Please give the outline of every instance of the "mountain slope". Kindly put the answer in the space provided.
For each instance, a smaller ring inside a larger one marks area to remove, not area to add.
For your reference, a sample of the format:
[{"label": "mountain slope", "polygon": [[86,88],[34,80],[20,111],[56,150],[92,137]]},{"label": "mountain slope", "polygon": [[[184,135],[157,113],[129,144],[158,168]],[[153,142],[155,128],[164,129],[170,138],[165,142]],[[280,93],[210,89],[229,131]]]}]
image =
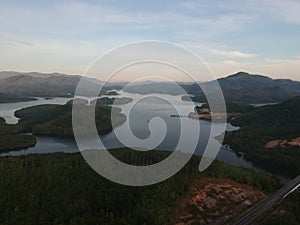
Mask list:
[{"label": "mountain slope", "polygon": [[[242,152],[245,158],[266,169],[286,176],[293,177],[300,173],[300,156],[299,145],[295,144],[290,144],[293,140],[300,137],[300,129],[299,125],[300,121],[300,97],[295,97],[278,104],[259,107],[241,115],[230,121],[233,125],[241,127],[238,131],[227,132],[224,139],[224,143],[230,145],[237,153]],[[283,140],[280,145],[272,147],[267,147],[269,142],[276,140]]]},{"label": "mountain slope", "polygon": [[[223,78],[218,79],[219,84],[223,92],[226,101],[231,102],[254,103],[263,103],[280,102],[296,96],[300,95],[300,82],[286,79],[273,79],[269,77],[258,75],[252,75],[244,72],[240,72],[233,75]],[[187,93],[197,97],[192,97],[192,100],[202,102],[206,99],[202,91],[194,85],[187,85],[183,86]],[[215,80],[201,84],[209,90],[213,88]],[[186,96],[184,99],[187,100]]]},{"label": "mountain slope", "polygon": [[258,88],[263,87],[265,88],[277,86],[272,78],[260,75],[251,75],[245,72],[238,72],[238,73],[231,75],[227,77],[218,79],[218,81],[223,90],[228,89],[233,89],[250,88],[254,88],[252,87]]},{"label": "mountain slope", "polygon": [[61,96],[65,96],[74,94],[77,85],[80,79],[80,76],[67,76],[69,77],[62,76],[58,76],[46,78],[34,77],[27,75],[20,75],[1,79],[0,82],[0,88],[1,92],[8,94],[13,94],[21,96],[35,96],[44,97]]},{"label": "mountain slope", "polygon": [[[0,71],[0,79],[16,76],[23,75],[27,75],[32,77],[36,77],[45,78],[56,76],[71,76],[65,74],[59,73],[53,72],[55,73],[47,73],[31,72],[24,72],[8,71]],[[70,75],[73,76],[79,76],[77,75]]]},{"label": "mountain slope", "polygon": [[269,77],[260,75],[255,75],[244,72],[238,72],[238,73],[231,75],[227,77],[218,79],[218,81],[223,90],[230,89],[256,88],[273,88],[278,87],[294,93],[300,93],[300,82],[291,80],[289,79],[273,79]]},{"label": "mountain slope", "polygon": [[[253,75],[243,72],[237,73],[217,80],[224,93],[225,100],[229,102],[256,103],[261,103],[280,102],[293,97],[300,95],[300,82],[287,79],[273,79],[269,77],[260,75]],[[33,72],[29,73],[7,72],[0,72],[0,78],[3,76],[10,76],[0,80],[0,93],[11,96],[40,97],[72,96],[75,92],[76,88],[81,76],[75,75],[67,75],[56,73],[48,74],[44,74]],[[178,95],[190,94],[195,96],[192,100],[201,102],[205,101],[205,96],[197,83],[177,83],[177,85],[173,83],[157,82],[147,82],[134,85],[130,85],[125,88],[125,91],[133,93],[146,94],[154,93]],[[110,83],[106,85],[105,92],[109,89],[121,89],[125,85]],[[201,83],[205,88],[213,93],[214,81]],[[97,85],[98,80],[88,78],[92,85]],[[183,97],[184,101],[189,98]]]},{"label": "mountain slope", "polygon": [[[0,92],[4,95],[16,96],[35,97],[58,97],[73,96],[75,93],[78,84],[82,76],[74,75],[65,75],[54,73],[56,74],[49,75],[42,77],[37,75],[40,73],[32,73],[34,76],[23,74],[15,76],[8,77],[0,79]],[[95,79],[88,78],[86,80],[90,82],[89,87],[98,87],[98,83],[102,82]],[[86,95],[89,95],[89,90],[87,90]],[[106,91],[106,88],[102,91]]]},{"label": "mountain slope", "polygon": [[[231,102],[256,103],[261,103],[278,102],[300,95],[300,82],[286,79],[273,79],[269,77],[260,75],[254,75],[244,72],[238,72],[238,73],[222,78],[216,79],[221,88],[224,94],[225,100]],[[182,89],[178,88],[175,84],[169,83],[155,83],[144,85],[142,84],[125,87],[127,92],[145,94],[156,93],[178,95],[188,94],[196,96],[192,98],[192,100],[201,102],[205,101],[205,96],[198,83],[177,83]],[[213,91],[216,84],[216,80],[214,81],[206,82],[199,84],[214,95]],[[183,97],[184,101],[188,99],[187,97]]]}]

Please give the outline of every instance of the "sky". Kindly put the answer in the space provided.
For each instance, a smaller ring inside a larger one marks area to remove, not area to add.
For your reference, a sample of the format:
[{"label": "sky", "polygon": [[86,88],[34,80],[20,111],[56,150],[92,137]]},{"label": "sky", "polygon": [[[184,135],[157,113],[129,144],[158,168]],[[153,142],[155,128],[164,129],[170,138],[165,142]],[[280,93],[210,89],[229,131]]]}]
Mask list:
[{"label": "sky", "polygon": [[97,0],[77,1],[71,0],[35,1],[31,0],[23,1],[6,1],[0,0],[0,71],[45,72],[57,72],[71,74],[83,74],[89,66],[95,59],[111,49],[127,43],[145,40],[161,40],[182,45],[199,55],[218,78],[240,71],[245,71],[250,73],[267,75],[274,78],[288,78],[300,81],[300,0],[213,0],[209,1],[197,0],[134,1],[128,0]]}]

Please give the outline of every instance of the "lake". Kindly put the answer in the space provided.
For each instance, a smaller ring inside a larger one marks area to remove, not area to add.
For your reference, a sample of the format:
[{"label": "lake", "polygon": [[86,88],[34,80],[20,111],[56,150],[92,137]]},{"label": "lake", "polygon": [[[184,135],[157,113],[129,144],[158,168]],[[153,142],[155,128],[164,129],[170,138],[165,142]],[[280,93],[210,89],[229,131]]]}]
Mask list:
[{"label": "lake", "polygon": [[[200,155],[203,153],[211,130],[211,121],[195,120],[185,117],[194,110],[194,103],[181,100],[181,96],[155,94],[155,97],[147,97],[143,95],[121,92],[119,97],[129,97],[133,99],[133,102],[128,104],[119,106],[125,114],[131,109],[130,115],[127,121],[130,125],[131,130],[134,135],[140,139],[144,139],[150,136],[149,123],[152,124],[154,131],[156,126],[160,126],[162,124],[151,123],[151,119],[157,117],[162,118],[165,122],[167,129],[166,136],[160,144],[155,148],[161,150],[174,150],[181,134],[184,139],[188,140],[193,137],[193,131],[200,128],[200,137],[197,146],[195,150],[195,154]],[[36,136],[37,142],[35,146],[19,151],[13,151],[1,154],[0,156],[15,156],[31,154],[41,154],[58,152],[73,153],[79,151],[76,144],[75,140],[71,138],[67,138],[43,136]],[[35,101],[16,103],[10,103],[0,104],[0,116],[4,118],[9,123],[17,123],[19,119],[14,116],[14,112],[19,109],[36,105],[45,104],[65,104],[71,98],[61,98],[43,99],[39,98]],[[217,156],[217,159],[233,165],[246,167],[255,170],[261,170],[242,158],[237,156],[228,146],[222,146]],[[100,135],[101,140],[107,149],[111,149],[125,147],[117,138],[116,133],[123,130],[125,125],[123,123],[113,131],[104,135]],[[147,146],[135,146],[135,142],[130,142],[131,137],[125,135],[126,146],[134,148],[136,147],[147,148]],[[215,124],[217,129],[213,136],[219,136],[222,132],[222,128],[224,124]],[[188,132],[180,134],[181,126],[180,121],[188,127]],[[167,104],[165,100],[159,99],[167,99],[173,102],[176,106],[177,112],[172,106]],[[227,130],[236,130],[237,128],[227,124]],[[180,118],[169,116],[176,114],[184,116]],[[183,148],[189,149],[189,140]],[[217,140],[213,139],[213,145],[218,145]],[[89,97],[84,99],[92,100]],[[142,98],[147,100],[138,100]]]},{"label": "lake", "polygon": [[12,103],[1,103],[0,106],[0,117],[1,117],[5,119],[6,123],[11,124],[17,124],[19,119],[14,115],[15,111],[19,110],[20,109],[38,105],[47,104],[59,104],[63,105],[64,104],[72,98],[54,98],[48,99],[36,97],[37,100],[31,101],[22,102]]}]

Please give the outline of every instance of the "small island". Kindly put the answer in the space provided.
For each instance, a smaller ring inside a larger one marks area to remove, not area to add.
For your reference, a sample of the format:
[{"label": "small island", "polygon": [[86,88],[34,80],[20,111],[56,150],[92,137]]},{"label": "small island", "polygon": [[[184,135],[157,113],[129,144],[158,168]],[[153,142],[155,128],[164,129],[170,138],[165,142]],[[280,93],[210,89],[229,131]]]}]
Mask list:
[{"label": "small island", "polygon": [[[72,116],[72,110],[73,104],[79,104],[82,108],[83,112],[87,109],[94,106],[87,105],[88,101],[81,99],[74,99],[76,100],[71,100],[64,105],[57,105],[53,104],[43,105],[38,105],[18,110],[14,113],[21,120],[16,124],[7,124],[3,118],[0,118],[0,152],[5,152],[13,150],[20,150],[36,145],[36,140],[33,135],[46,135],[68,137],[73,137]],[[102,134],[110,132],[114,127],[126,122],[126,116],[122,114],[120,109],[107,106],[95,106],[95,120],[98,133]],[[111,118],[112,113],[114,115],[113,122]],[[27,133],[32,133],[32,135],[25,134]],[[90,131],[84,131],[87,133]]]},{"label": "small island", "polygon": [[193,119],[206,120],[211,121],[213,117],[215,121],[219,121],[217,120],[224,121],[225,118],[228,122],[246,112],[252,111],[255,108],[252,106],[247,104],[237,103],[226,103],[226,112],[212,112],[208,104],[204,104],[200,106],[195,106],[194,111],[194,112],[189,113],[188,117]]},{"label": "small island", "polygon": [[1,93],[0,94],[0,104],[3,103],[12,103],[21,102],[32,101],[37,100],[36,98],[32,97],[25,97],[17,96],[9,95]]},{"label": "small island", "polygon": [[115,91],[107,91],[105,95],[114,96],[121,95]]},{"label": "small island", "polygon": [[14,150],[18,150],[25,149],[31,147],[32,147],[36,144],[36,140],[34,136],[33,135],[25,134],[17,134],[13,135],[0,135],[0,153],[8,152]]},{"label": "small island", "polygon": [[131,103],[133,100],[132,98],[124,97],[118,98],[102,97],[100,98],[95,99],[90,102],[91,105],[95,105],[99,106],[104,105],[119,105]]}]

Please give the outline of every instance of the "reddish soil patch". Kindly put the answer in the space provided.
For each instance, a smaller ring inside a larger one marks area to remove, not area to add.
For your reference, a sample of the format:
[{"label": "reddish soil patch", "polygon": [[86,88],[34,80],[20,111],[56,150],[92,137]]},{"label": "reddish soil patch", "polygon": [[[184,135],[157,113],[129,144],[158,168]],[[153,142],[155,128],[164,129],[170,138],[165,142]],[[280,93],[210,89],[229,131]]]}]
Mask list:
[{"label": "reddish soil patch", "polygon": [[265,148],[270,149],[270,148],[274,148],[283,144],[280,144],[284,141],[279,139],[277,140],[273,140],[268,142],[265,146]]},{"label": "reddish soil patch", "polygon": [[272,149],[278,147],[283,148],[287,146],[285,145],[300,146],[300,137],[296,138],[295,138],[290,141],[284,140],[286,139],[282,140],[281,139],[273,140],[269,141],[265,146],[265,148],[270,149]]},{"label": "reddish soil patch", "polygon": [[238,116],[242,114],[240,113],[234,113],[236,112],[230,113],[211,113],[211,112],[208,114],[197,114],[197,117],[200,119],[204,119],[211,120],[212,118],[212,117],[216,119],[221,119],[229,117]]},{"label": "reddish soil patch", "polygon": [[178,202],[175,208],[173,217],[175,225],[213,225],[220,225],[224,223],[265,197],[264,193],[250,186],[240,184],[226,179],[204,178],[194,182],[190,189],[189,193],[185,196],[178,200]]},{"label": "reddish soil patch", "polygon": [[300,137],[296,138],[295,137],[292,141],[288,142],[289,145],[298,146],[300,146]]}]

